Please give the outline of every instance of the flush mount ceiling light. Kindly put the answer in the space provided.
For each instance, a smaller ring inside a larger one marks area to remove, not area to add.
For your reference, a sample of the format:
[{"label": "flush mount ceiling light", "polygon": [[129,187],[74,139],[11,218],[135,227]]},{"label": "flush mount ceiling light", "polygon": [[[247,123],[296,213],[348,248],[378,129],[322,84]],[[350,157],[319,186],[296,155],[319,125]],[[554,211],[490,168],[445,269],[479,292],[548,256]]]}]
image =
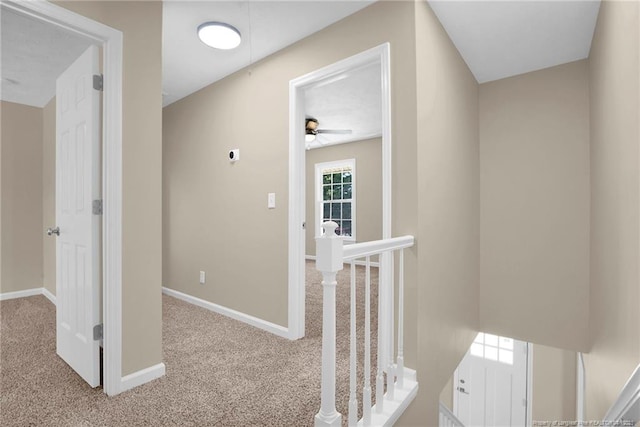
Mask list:
[{"label": "flush mount ceiling light", "polygon": [[241,34],[236,28],[228,24],[219,22],[207,22],[198,26],[197,32],[201,41],[212,48],[227,50],[235,48],[241,43]]}]

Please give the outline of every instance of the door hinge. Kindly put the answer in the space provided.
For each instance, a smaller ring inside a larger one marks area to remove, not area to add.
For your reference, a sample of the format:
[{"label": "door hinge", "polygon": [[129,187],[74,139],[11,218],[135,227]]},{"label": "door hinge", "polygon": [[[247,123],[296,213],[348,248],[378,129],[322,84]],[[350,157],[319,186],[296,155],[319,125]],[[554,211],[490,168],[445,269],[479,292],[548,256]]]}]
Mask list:
[{"label": "door hinge", "polygon": [[103,91],[103,75],[99,74],[100,75],[93,75],[93,87],[94,89],[99,91]]},{"label": "door hinge", "polygon": [[92,211],[94,215],[102,215],[103,213],[103,200],[101,199],[97,199],[92,201]]},{"label": "door hinge", "polygon": [[98,324],[93,327],[93,340],[95,341],[103,339],[103,324]]}]

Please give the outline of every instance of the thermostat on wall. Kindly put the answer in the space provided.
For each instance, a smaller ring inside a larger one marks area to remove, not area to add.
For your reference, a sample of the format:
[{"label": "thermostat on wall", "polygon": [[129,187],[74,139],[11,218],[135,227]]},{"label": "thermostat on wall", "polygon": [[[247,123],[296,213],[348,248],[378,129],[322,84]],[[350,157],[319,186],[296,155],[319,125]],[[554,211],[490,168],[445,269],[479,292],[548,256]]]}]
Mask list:
[{"label": "thermostat on wall", "polygon": [[235,162],[239,160],[239,149],[233,149],[231,150],[230,150],[228,155],[230,162]]}]

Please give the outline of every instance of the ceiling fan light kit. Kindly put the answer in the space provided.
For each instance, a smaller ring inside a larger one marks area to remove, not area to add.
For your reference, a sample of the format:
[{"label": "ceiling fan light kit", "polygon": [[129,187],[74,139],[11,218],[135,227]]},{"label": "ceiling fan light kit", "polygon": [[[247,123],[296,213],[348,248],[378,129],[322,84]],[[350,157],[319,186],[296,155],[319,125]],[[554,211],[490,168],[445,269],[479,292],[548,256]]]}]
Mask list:
[{"label": "ceiling fan light kit", "polygon": [[312,142],[316,139],[318,123],[317,119],[312,118],[309,118],[305,119],[305,142]]},{"label": "ceiling fan light kit", "polygon": [[241,41],[241,34],[236,28],[228,24],[220,22],[206,22],[198,26],[197,30],[198,36],[202,42],[208,46],[218,49],[225,50],[233,49],[240,45]]},{"label": "ceiling fan light kit", "polygon": [[[351,134],[354,132],[349,129],[338,130],[334,129],[319,129],[319,122],[316,118],[310,117],[305,118],[305,143],[309,144],[315,141],[318,134]],[[324,145],[320,140],[319,142]]]}]

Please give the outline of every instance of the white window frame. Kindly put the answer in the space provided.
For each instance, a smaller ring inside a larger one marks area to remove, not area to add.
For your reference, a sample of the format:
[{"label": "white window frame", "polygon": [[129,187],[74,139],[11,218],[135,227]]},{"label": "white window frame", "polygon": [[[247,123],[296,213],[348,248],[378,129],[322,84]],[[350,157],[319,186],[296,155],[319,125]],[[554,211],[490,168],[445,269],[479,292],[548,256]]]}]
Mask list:
[{"label": "white window frame", "polygon": [[357,183],[356,172],[356,159],[348,159],[319,163],[315,164],[315,229],[316,237],[323,235],[322,228],[322,224],[323,194],[322,190],[323,184],[322,179],[323,171],[327,169],[331,169],[343,167],[347,167],[351,168],[352,174],[352,186],[351,209],[351,236],[340,236],[346,242],[356,242],[356,206],[357,202],[356,187]]}]

